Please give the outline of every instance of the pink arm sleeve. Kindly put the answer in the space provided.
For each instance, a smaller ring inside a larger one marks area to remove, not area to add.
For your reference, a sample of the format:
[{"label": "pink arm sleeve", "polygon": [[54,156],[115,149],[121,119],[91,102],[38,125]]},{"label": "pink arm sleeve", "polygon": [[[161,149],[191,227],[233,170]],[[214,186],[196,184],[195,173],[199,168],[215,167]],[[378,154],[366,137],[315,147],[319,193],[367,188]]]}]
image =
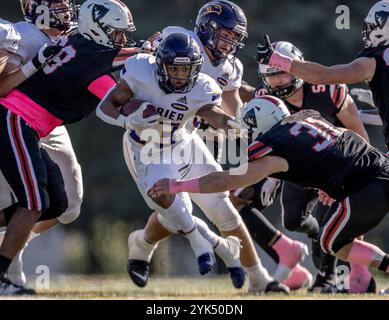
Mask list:
[{"label": "pink arm sleeve", "polygon": [[88,86],[88,90],[99,98],[102,99],[106,94],[116,83],[112,77],[108,75],[105,75],[95,80]]}]

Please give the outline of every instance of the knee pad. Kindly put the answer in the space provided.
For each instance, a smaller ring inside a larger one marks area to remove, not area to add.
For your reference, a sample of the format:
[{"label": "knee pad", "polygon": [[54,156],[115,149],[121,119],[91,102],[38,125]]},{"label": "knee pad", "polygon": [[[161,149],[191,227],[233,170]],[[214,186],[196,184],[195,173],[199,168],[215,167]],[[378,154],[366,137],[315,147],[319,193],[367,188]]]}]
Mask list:
[{"label": "knee pad", "polygon": [[156,204],[156,209],[158,213],[158,220],[161,224],[163,226],[169,231],[175,233],[186,228],[180,223],[181,217],[178,216],[191,215],[193,210],[193,206],[189,197],[188,193],[177,193],[173,204],[169,208],[165,209],[160,207]]},{"label": "knee pad", "polygon": [[220,231],[230,231],[234,230],[240,226],[242,222],[240,215],[231,202],[229,198],[228,193],[224,192],[222,193],[211,194],[207,195],[203,194],[201,198],[201,202],[195,201],[199,206],[207,217],[215,224]]}]

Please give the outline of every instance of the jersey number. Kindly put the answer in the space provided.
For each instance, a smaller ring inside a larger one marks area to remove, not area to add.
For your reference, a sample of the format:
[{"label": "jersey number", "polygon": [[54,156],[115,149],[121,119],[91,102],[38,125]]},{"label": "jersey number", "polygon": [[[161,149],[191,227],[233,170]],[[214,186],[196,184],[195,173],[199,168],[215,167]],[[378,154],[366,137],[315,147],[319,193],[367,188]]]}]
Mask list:
[{"label": "jersey number", "polygon": [[319,152],[327,148],[334,142],[334,138],[341,134],[341,130],[335,129],[324,121],[319,120],[311,118],[308,118],[303,121],[297,123],[288,131],[291,135],[296,137],[300,135],[303,131],[310,136],[319,140],[312,147],[314,151]]},{"label": "jersey number", "polygon": [[68,62],[76,56],[76,50],[71,45],[63,48],[61,52],[54,57],[53,59],[46,63],[46,64],[43,69],[44,73],[48,75],[52,73],[56,70],[63,65]]},{"label": "jersey number", "polygon": [[324,85],[313,85],[312,88],[312,92],[315,93],[324,93],[326,90],[326,86]]}]

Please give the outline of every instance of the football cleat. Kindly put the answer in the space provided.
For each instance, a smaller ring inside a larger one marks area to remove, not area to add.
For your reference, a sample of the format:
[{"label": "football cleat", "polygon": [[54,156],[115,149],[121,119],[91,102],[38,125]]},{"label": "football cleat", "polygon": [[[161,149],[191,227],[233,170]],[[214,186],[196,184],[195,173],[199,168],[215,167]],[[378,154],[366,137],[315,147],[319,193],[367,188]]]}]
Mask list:
[{"label": "football cleat", "polygon": [[219,244],[215,247],[214,251],[223,261],[227,267],[230,274],[230,277],[235,288],[239,289],[243,287],[245,280],[245,273],[241,265],[240,260],[240,252],[241,242],[239,238],[234,236],[229,236],[225,238],[226,239],[221,238]]},{"label": "football cleat", "polygon": [[11,282],[5,275],[1,275],[0,278],[0,296],[21,295],[35,295],[36,293],[37,292],[33,289],[25,288],[26,287],[16,285]]},{"label": "football cleat", "polygon": [[276,281],[271,281],[273,282],[268,283],[265,290],[265,293],[278,293],[289,294],[289,288],[282,284]]},{"label": "football cleat", "polygon": [[201,255],[197,258],[199,269],[199,273],[202,275],[204,275],[212,271],[215,266],[215,258],[213,254],[208,252]]},{"label": "football cleat", "polygon": [[243,268],[241,267],[233,267],[231,268],[227,268],[230,273],[230,277],[235,288],[239,289],[242,288],[245,282],[245,273]]},{"label": "football cleat", "polygon": [[336,293],[340,293],[335,284],[335,274],[322,272],[319,271],[312,286],[308,289],[308,292],[315,293],[331,294]]},{"label": "football cleat", "polygon": [[276,270],[273,275],[274,279],[280,282],[284,281],[289,278],[292,273],[292,271],[299,262],[303,261],[308,254],[308,247],[304,244],[298,241],[292,241],[291,243],[277,250],[277,254],[279,255],[279,262]]},{"label": "football cleat", "polygon": [[265,289],[250,285],[249,288],[248,293],[257,295],[265,293],[276,293],[289,294],[289,288],[286,286],[282,284],[277,281],[272,281],[267,284]]},{"label": "football cleat", "polygon": [[127,270],[130,277],[134,283],[138,286],[143,288],[147,285],[150,271],[150,265],[148,262],[140,260],[132,259],[128,259]]},{"label": "football cleat", "polygon": [[14,284],[23,287],[26,285],[26,278],[25,274],[23,270],[23,259],[22,261],[23,248],[14,258],[7,272],[7,276],[10,281]]}]

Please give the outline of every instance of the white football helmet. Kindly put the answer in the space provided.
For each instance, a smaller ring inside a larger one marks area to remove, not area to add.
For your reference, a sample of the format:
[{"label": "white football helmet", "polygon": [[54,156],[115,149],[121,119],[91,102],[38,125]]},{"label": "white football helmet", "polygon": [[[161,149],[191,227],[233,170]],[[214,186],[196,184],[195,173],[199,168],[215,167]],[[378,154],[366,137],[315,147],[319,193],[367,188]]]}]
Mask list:
[{"label": "white football helmet", "polygon": [[381,46],[389,44],[389,23],[388,19],[389,15],[389,1],[386,0],[377,2],[370,10],[364,21],[362,36],[365,46],[366,47],[374,47]]},{"label": "white football helmet", "polygon": [[93,40],[97,43],[109,47],[114,48],[128,46],[132,46],[136,43],[132,39],[124,34],[124,38],[120,36],[120,42],[116,38],[119,33],[132,32],[136,30],[131,13],[127,6],[118,0],[88,0],[80,7],[79,18],[79,25],[78,27],[79,33],[88,39]]},{"label": "white football helmet", "polygon": [[244,107],[242,111],[242,124],[244,128],[248,130],[249,136],[249,140],[255,140],[259,136],[265,133],[286,117],[290,116],[290,113],[287,107],[282,100],[273,96],[264,95],[259,98],[253,99],[247,103]]},{"label": "white football helmet", "polygon": [[[283,71],[265,64],[258,63],[258,74],[265,86],[269,94],[273,95],[281,99],[285,99],[289,97],[299,89],[300,89],[304,82],[303,80],[293,75],[292,81],[285,85],[273,88],[270,85],[266,79],[266,77],[278,74],[283,73]],[[298,60],[302,61],[304,60],[302,52],[295,46],[292,43],[284,41],[279,41],[272,44],[275,51],[294,60]]]}]

